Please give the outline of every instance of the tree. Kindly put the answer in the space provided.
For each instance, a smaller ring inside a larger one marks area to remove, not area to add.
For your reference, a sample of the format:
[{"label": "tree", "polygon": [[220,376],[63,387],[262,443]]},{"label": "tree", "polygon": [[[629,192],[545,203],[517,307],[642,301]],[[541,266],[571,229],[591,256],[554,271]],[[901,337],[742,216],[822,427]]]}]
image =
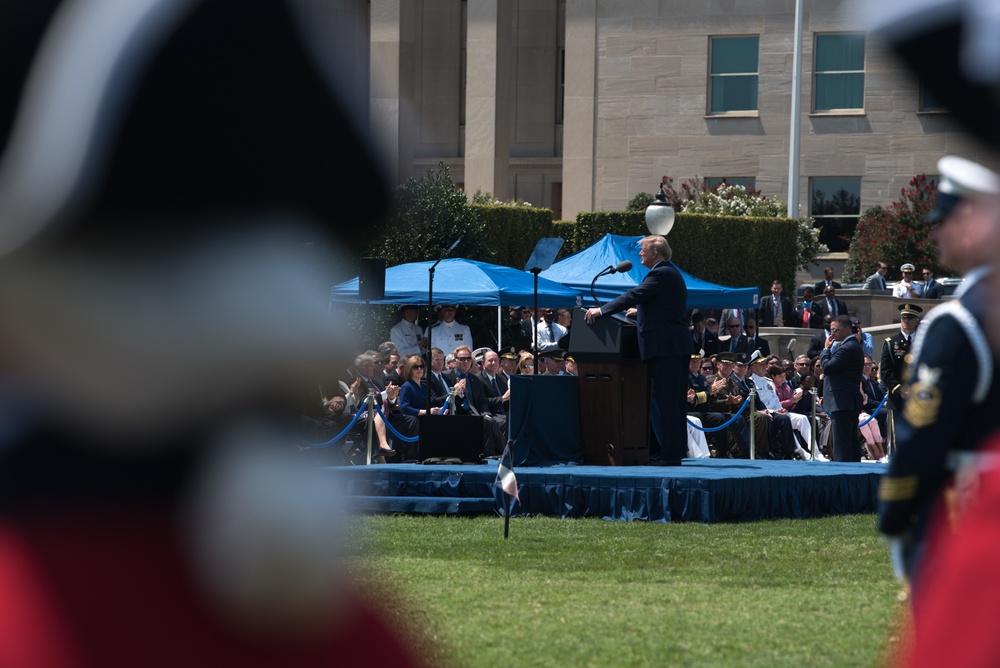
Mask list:
[{"label": "tree", "polygon": [[922,174],[911,179],[907,187],[900,189],[900,197],[886,208],[876,206],[866,210],[861,216],[851,241],[844,273],[845,279],[856,282],[861,281],[873,272],[877,262],[884,261],[890,266],[886,277],[890,279],[899,278],[898,267],[907,262],[923,267],[931,267],[936,274],[946,275],[949,270],[937,264],[937,244],[933,234],[934,226],[925,222],[925,216],[936,206],[937,196],[936,184]]},{"label": "tree", "polygon": [[[485,225],[462,191],[455,186],[447,166],[440,162],[437,167],[430,169],[420,178],[411,178],[398,187],[394,203],[384,224],[372,230],[367,241],[360,249],[363,255],[386,258],[388,267],[409,262],[435,260],[442,257],[452,244],[462,236],[462,241],[451,256],[490,262],[494,255],[484,233]],[[388,332],[398,319],[398,308],[387,306],[367,306],[355,310],[351,320],[354,330],[367,345],[373,345],[388,338]],[[461,308],[457,318],[472,327],[475,341],[480,319],[495,326],[495,316],[468,315]]]}]

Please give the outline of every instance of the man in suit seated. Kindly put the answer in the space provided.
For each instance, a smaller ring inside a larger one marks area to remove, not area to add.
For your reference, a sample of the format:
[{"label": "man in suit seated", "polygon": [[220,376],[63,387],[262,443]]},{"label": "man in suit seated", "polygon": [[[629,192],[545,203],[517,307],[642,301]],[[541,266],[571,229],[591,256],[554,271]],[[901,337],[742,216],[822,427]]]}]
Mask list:
[{"label": "man in suit seated", "polygon": [[734,314],[729,317],[726,322],[727,332],[719,337],[718,350],[721,352],[732,352],[737,354],[750,352],[746,336],[743,332],[743,326],[738,316]]},{"label": "man in suit seated", "polygon": [[456,399],[455,414],[460,415],[474,415],[483,417],[484,422],[483,435],[484,451],[488,457],[500,454],[505,443],[506,420],[500,426],[493,416],[487,396],[484,383],[478,376],[470,372],[473,360],[472,351],[468,346],[462,345],[454,350],[456,364],[455,368],[442,374],[450,386],[456,388]]},{"label": "man in suit seated", "polygon": [[747,346],[747,351],[751,354],[758,350],[765,358],[771,354],[769,343],[767,340],[759,336],[757,328],[757,322],[753,319],[747,319],[745,327]]}]

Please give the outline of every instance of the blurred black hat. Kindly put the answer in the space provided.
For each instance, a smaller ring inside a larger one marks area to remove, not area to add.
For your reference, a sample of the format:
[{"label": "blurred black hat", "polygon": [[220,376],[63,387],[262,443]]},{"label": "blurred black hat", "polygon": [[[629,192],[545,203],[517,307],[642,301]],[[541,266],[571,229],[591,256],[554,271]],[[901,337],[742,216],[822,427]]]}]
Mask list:
[{"label": "blurred black hat", "polygon": [[[160,244],[183,240],[202,230],[210,217],[213,230],[242,227],[244,214],[304,217],[320,224],[331,237],[370,232],[364,223],[383,214],[388,201],[386,185],[358,118],[353,117],[344,81],[334,82],[324,64],[333,58],[312,48],[320,42],[309,34],[301,8],[282,0],[144,0],[133,2],[72,2],[56,0],[0,0],[0,220],[0,255],[37,239],[124,245],[140,240]],[[324,26],[326,42],[338,43],[354,26]]]}]

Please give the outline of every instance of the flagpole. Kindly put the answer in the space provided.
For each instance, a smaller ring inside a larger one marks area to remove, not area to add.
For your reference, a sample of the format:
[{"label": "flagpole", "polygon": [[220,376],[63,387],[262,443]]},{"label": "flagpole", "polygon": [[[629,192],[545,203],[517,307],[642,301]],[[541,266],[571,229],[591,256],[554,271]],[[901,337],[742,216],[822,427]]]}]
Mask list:
[{"label": "flagpole", "polygon": [[510,499],[510,503],[505,513],[504,534],[504,540],[508,539],[509,535],[509,529],[510,517],[515,499],[512,496]]}]

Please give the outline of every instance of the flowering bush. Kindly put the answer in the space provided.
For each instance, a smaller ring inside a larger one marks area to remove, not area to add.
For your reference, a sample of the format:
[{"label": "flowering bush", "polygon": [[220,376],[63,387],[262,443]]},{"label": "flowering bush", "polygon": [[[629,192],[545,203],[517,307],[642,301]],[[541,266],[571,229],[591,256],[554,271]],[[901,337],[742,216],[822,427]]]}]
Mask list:
[{"label": "flowering bush", "polygon": [[947,275],[947,268],[937,265],[937,244],[933,234],[934,226],[924,222],[925,215],[935,207],[937,199],[937,192],[935,183],[922,174],[912,178],[907,187],[900,189],[900,197],[886,208],[875,206],[865,211],[860,218],[849,248],[844,274],[846,280],[859,282],[872,273],[877,262],[886,261],[890,268],[885,278],[892,280],[900,278],[898,267],[907,262],[934,270],[936,275]]},{"label": "flowering bush", "polygon": [[[679,212],[712,215],[759,218],[787,217],[787,206],[781,199],[762,195],[759,190],[724,183],[708,188],[703,179],[689,179],[682,184],[679,190],[675,189],[672,177],[664,176],[661,182],[661,189],[667,201]],[[820,240],[820,230],[815,227],[813,218],[799,218],[796,267],[807,271],[819,254],[827,252],[828,248]]]}]

